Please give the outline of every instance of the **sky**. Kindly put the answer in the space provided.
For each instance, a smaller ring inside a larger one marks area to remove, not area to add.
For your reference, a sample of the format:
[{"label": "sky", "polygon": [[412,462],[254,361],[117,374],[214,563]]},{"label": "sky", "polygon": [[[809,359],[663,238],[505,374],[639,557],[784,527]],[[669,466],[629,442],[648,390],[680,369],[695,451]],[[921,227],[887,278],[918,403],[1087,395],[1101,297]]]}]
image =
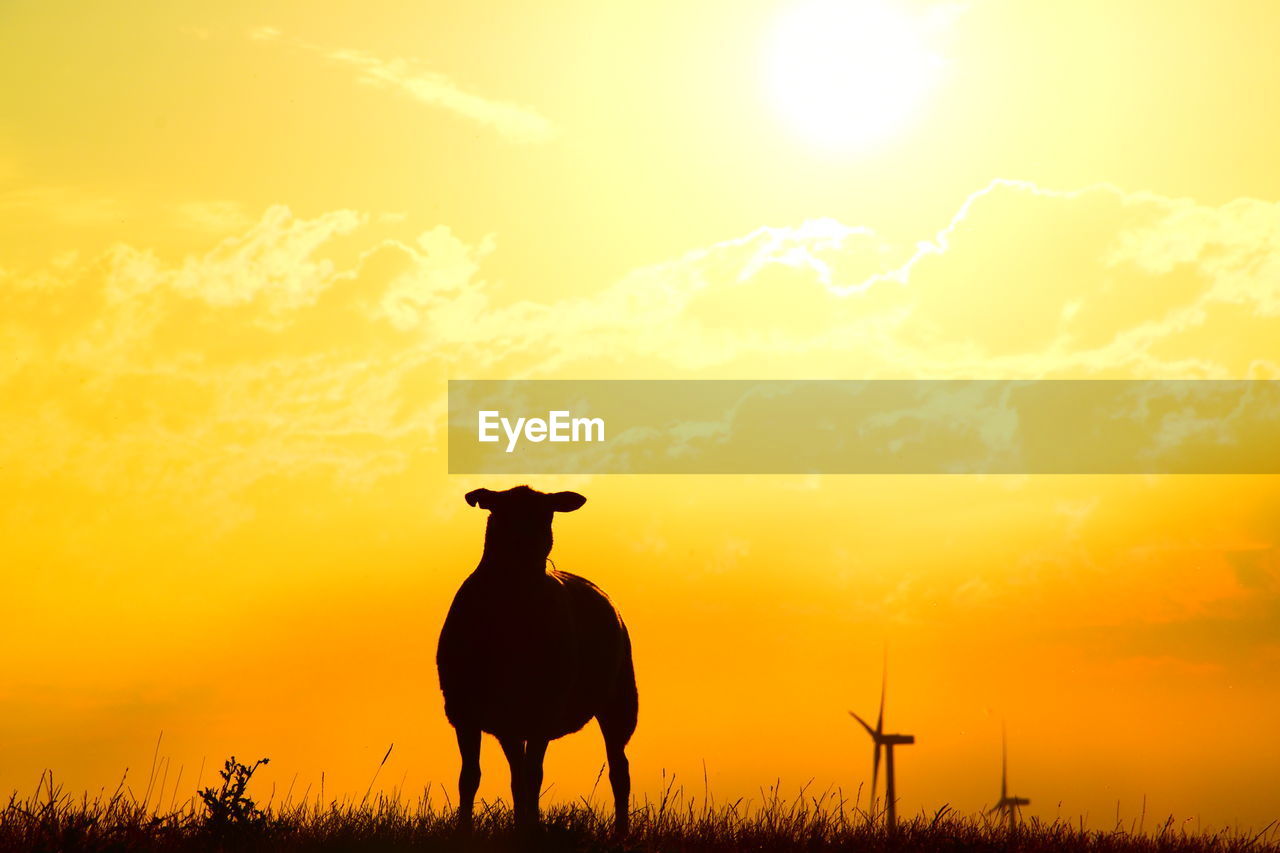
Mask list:
[{"label": "sky", "polygon": [[[376,789],[451,788],[459,764],[434,673],[435,640],[453,592],[479,559],[485,517],[462,494],[524,481],[448,475],[445,443],[447,379],[1280,378],[1280,58],[1273,46],[1280,8],[1263,0],[1079,0],[1070,3],[771,0],[620,3],[81,3],[9,0],[0,7],[0,371],[0,645],[0,790],[32,791],[45,768],[73,790],[143,789],[155,755],[179,802],[227,756],[272,758],[253,783],[269,790],[361,796],[391,743]],[[1280,483],[1268,476],[529,477],[534,488],[583,492],[587,506],[556,521],[556,565],[591,578],[612,595],[633,633],[642,715],[630,751],[636,796],[656,798],[670,777],[725,802],[774,784],[866,793],[871,744],[845,711],[873,714],[889,649],[888,726],[918,736],[897,754],[900,811],[979,810],[998,798],[1001,724],[1008,724],[1011,785],[1038,818],[1164,819],[1195,827],[1262,826],[1279,817]],[[546,803],[591,792],[604,755],[593,727],[551,745]],[[506,769],[488,740],[481,797],[506,796]]]}]

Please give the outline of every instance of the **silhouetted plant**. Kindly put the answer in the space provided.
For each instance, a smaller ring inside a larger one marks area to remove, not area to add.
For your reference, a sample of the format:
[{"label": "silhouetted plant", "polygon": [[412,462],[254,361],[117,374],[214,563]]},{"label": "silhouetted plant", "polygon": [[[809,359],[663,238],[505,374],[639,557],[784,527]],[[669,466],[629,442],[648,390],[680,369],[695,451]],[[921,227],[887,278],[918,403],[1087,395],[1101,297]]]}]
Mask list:
[{"label": "silhouetted plant", "polygon": [[258,767],[270,763],[268,758],[260,759],[251,766],[240,763],[233,756],[226,760],[224,768],[218,772],[222,782],[219,788],[208,787],[197,791],[207,810],[204,822],[206,828],[216,831],[247,826],[261,820],[264,814],[246,793],[248,784]]}]

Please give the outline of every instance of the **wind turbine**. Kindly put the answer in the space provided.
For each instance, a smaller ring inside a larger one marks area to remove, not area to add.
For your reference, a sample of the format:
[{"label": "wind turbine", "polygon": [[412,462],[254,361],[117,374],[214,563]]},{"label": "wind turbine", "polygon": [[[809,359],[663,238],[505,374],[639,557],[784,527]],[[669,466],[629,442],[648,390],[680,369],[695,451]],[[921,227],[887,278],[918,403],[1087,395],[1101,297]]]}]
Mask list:
[{"label": "wind turbine", "polygon": [[874,743],[873,772],[871,791],[871,804],[873,816],[875,811],[875,794],[877,786],[882,747],[885,751],[886,763],[886,781],[887,825],[890,832],[896,832],[897,825],[896,814],[896,793],[894,763],[894,746],[915,744],[914,735],[898,734],[885,734],[884,729],[885,701],[887,689],[887,652],[886,652],[882,678],[882,692],[877,723],[874,729],[851,709],[848,713],[867,730]]},{"label": "wind turbine", "polygon": [[1018,812],[1019,808],[1031,804],[1029,799],[1016,796],[1009,796],[1007,792],[1007,728],[1002,723],[1002,765],[1001,796],[997,804],[990,809],[988,813],[1002,812],[1007,820],[1008,828],[1011,833],[1016,829]]}]

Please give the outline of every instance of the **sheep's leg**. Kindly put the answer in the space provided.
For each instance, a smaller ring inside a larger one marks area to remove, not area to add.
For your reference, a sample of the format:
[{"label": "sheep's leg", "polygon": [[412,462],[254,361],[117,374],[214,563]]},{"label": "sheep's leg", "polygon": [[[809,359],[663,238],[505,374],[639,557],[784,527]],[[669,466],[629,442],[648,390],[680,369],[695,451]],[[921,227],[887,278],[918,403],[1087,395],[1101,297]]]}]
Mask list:
[{"label": "sheep's leg", "polygon": [[456,733],[461,759],[461,769],[459,777],[459,794],[458,819],[460,827],[470,831],[472,824],[474,799],[481,777],[480,758],[481,730],[477,727],[457,727]]},{"label": "sheep's leg", "polygon": [[526,823],[527,799],[525,782],[526,774],[525,745],[524,741],[508,737],[500,737],[499,741],[509,764],[511,776],[512,809],[517,827],[521,827]]},{"label": "sheep's leg", "polygon": [[611,697],[597,717],[605,743],[611,787],[613,791],[615,808],[615,834],[621,837],[627,834],[629,827],[629,808],[630,786],[629,763],[625,753],[625,747],[636,729],[638,712],[638,697],[632,660],[629,649],[629,641],[623,633],[626,649],[623,666]]},{"label": "sheep's leg", "polygon": [[530,824],[537,826],[540,820],[539,807],[539,801],[543,778],[543,762],[548,743],[545,739],[532,739],[527,742],[525,753],[525,783],[528,812],[526,816]]},{"label": "sheep's leg", "polygon": [[621,721],[612,716],[603,715],[598,717],[605,743],[609,772],[609,778],[613,793],[615,808],[615,835],[625,836],[629,828],[629,807],[630,787],[629,762],[625,753],[625,746],[634,730],[635,725],[633,716],[628,726],[625,715]]}]

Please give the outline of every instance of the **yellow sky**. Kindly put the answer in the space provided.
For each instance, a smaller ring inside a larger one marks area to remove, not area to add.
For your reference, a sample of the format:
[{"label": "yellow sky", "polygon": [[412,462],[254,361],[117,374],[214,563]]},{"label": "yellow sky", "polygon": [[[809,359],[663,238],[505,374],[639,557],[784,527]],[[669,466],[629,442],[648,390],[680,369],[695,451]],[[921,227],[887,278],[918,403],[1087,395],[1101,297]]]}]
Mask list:
[{"label": "yellow sky", "polygon": [[[909,113],[878,138],[832,146],[805,134],[772,99],[768,55],[788,2],[219,4],[12,2],[0,9],[0,286],[0,595],[6,671],[0,681],[0,789],[30,790],[46,766],[74,788],[113,787],[126,766],[145,775],[156,739],[187,787],[227,755],[272,757],[263,783],[361,794],[389,742],[397,745],[379,782],[452,785],[457,759],[434,679],[434,644],[449,597],[479,555],[484,516],[461,501],[467,489],[515,485],[445,473],[446,378],[1280,377],[1280,131],[1275,3],[1183,1],[888,3],[940,64]],[[977,809],[998,795],[1000,720],[1009,720],[1013,785],[1042,817],[1146,813],[1257,826],[1275,818],[1280,649],[1280,485],[1268,477],[602,477],[533,479],[531,486],[581,490],[590,503],[557,522],[557,565],[590,576],[614,596],[634,634],[643,710],[632,752],[636,792],[656,794],[665,768],[700,793],[704,759],[718,797],[750,796],[772,782],[853,788],[868,778],[869,747],[844,710],[874,711],[884,643],[891,649],[890,723],[919,736],[898,758],[903,809]],[[554,744],[547,760],[553,800],[590,791],[603,755],[594,730]],[[502,795],[506,771],[488,754],[482,796]]]}]

